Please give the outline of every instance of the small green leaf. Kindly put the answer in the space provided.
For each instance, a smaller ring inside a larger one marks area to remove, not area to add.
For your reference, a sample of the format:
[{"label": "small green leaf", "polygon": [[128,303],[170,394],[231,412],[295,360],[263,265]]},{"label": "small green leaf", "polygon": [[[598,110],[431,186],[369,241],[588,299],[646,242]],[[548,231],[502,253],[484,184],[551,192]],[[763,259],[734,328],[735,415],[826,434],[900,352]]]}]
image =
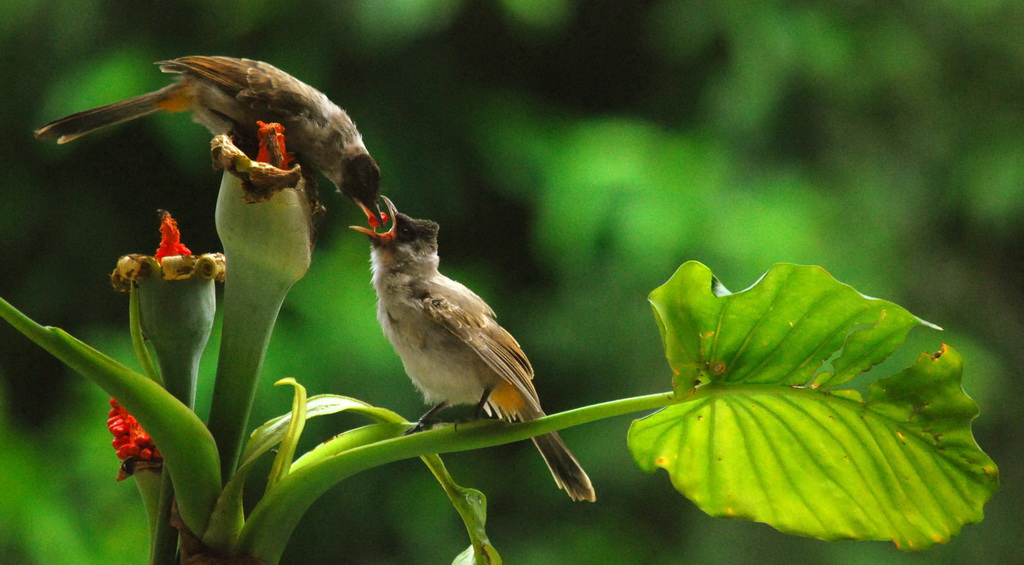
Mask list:
[{"label": "small green leaf", "polygon": [[281,442],[281,446],[275,458],[266,488],[267,492],[278,482],[287,476],[293,461],[295,451],[306,421],[306,389],[291,378],[285,378],[276,382],[274,386],[289,385],[293,386],[295,390],[292,407],[290,422],[284,437]]},{"label": "small green leaf", "polygon": [[[257,460],[284,439],[291,425],[293,411],[265,422],[252,433],[246,445],[239,467],[225,486],[218,500],[202,542],[209,547],[227,553],[236,542],[244,522],[243,505],[243,490],[247,476]],[[404,422],[403,418],[392,412],[351,398],[335,395],[318,395],[305,400],[305,419],[346,411],[361,413],[379,422]],[[289,472],[296,470],[310,460],[308,452],[291,466]]]},{"label": "small green leaf", "polygon": [[373,457],[373,452],[366,454],[365,446],[401,436],[405,428],[397,424],[373,424],[345,432],[320,446],[310,454],[327,445],[332,445],[338,454],[353,451],[360,452],[357,456],[348,458],[329,454],[314,461],[315,464],[301,465],[304,459],[308,459],[309,453],[294,464],[288,476],[262,498],[253,509],[240,533],[231,554],[254,556],[268,562],[277,562],[299,520],[313,502],[330,487],[355,473],[385,462]]},{"label": "small green leaf", "polygon": [[486,513],[486,498],[479,490],[458,486],[438,455],[426,455],[421,458],[445,490],[451,501],[463,520],[471,541],[471,546],[454,559],[454,564],[480,565],[500,565],[501,559],[496,550],[490,543],[485,531]]},{"label": "small green leaf", "polygon": [[923,355],[911,368],[871,384],[866,402],[856,390],[835,388],[887,358],[915,325],[930,325],[890,302],[865,297],[817,268],[778,264],[752,288],[737,294],[711,291],[715,282],[706,267],[694,262],[684,264],[668,283],[652,293],[651,300],[675,376],[677,403],[632,424],[628,441],[638,465],[651,472],[659,466],[668,470],[674,486],[710,515],[763,521],[784,532],[826,539],[890,539],[903,549],[919,549],[947,541],[965,525],[982,520],[982,509],[997,485],[997,467],[974,441],[969,427],[979,410],[961,388],[961,357],[948,347],[933,356]]},{"label": "small green leaf", "polygon": [[245,483],[249,473],[255,466],[258,455],[243,461],[222,490],[210,517],[208,526],[202,538],[203,543],[208,547],[220,553],[228,553],[236,542],[245,521],[243,498]]}]

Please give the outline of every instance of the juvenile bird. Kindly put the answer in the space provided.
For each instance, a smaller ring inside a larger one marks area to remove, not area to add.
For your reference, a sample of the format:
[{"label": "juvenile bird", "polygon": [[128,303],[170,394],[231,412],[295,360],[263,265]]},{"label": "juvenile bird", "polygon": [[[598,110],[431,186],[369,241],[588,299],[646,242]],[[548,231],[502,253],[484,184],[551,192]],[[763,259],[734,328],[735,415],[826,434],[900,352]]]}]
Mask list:
[{"label": "juvenile bird", "polygon": [[[384,198],[394,225],[384,234],[357,225],[351,227],[366,234],[371,241],[372,282],[378,296],[378,318],[385,334],[402,360],[407,373],[429,404],[436,404],[412,431],[422,429],[440,411],[451,405],[476,404],[478,414],[486,409],[509,421],[534,419],[544,416],[533,382],[534,370],[517,341],[495,321],[493,310],[478,296],[465,286],[439,273],[439,263],[437,239],[439,227],[434,221],[415,219],[397,212],[390,200]],[[595,492],[587,475],[556,432],[532,438],[559,486],[575,500],[595,501]]]}]

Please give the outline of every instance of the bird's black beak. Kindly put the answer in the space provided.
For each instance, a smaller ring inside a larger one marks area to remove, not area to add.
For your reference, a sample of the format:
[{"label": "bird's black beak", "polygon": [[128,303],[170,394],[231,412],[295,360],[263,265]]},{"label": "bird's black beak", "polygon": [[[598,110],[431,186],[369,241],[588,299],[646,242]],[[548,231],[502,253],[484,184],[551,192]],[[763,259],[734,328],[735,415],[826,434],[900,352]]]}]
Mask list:
[{"label": "bird's black beak", "polygon": [[367,213],[370,225],[374,227],[382,226],[387,220],[382,215],[377,203],[380,187],[380,171],[378,166],[370,155],[363,148],[358,151],[348,155],[344,158],[343,171],[342,192],[360,206]]}]

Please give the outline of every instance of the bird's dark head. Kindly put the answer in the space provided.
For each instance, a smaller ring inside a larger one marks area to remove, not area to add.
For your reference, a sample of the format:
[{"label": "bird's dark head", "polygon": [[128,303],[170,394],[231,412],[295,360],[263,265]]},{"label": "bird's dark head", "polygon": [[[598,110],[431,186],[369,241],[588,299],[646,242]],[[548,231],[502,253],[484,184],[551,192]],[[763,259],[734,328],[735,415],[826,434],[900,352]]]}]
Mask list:
[{"label": "bird's dark head", "polygon": [[382,233],[360,226],[351,226],[351,228],[366,234],[369,238],[374,249],[388,248],[397,252],[399,251],[413,255],[429,254],[436,254],[439,225],[431,220],[416,219],[397,211],[390,199],[383,197],[392,221],[392,227],[387,231]]},{"label": "bird's dark head", "polygon": [[[371,218],[371,225],[382,225],[386,220],[382,219],[377,200],[380,189],[381,175],[379,167],[363,146],[349,146],[343,153],[341,167],[342,174],[339,187],[342,193],[358,204]],[[380,222],[375,224],[374,219]]]}]

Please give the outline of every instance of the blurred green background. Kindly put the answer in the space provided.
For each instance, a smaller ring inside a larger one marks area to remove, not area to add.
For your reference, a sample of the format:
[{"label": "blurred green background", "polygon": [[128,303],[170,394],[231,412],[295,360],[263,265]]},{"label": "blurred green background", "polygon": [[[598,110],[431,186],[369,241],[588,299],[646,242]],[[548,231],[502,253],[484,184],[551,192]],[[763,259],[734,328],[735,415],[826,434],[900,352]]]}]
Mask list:
[{"label": "blurred green background", "polygon": [[[687,259],[701,260],[733,291],[750,285],[775,262],[817,263],[862,292],[895,301],[947,331],[914,330],[901,362],[948,342],[966,356],[965,388],[982,406],[974,428],[980,444],[1001,465],[1002,485],[979,525],[968,526],[950,544],[919,554],[902,553],[887,543],[830,543],[788,536],[761,524],[711,519],[673,491],[665,475],[646,476],[634,466],[624,443],[628,417],[567,430],[563,434],[595,482],[598,504],[571,503],[556,487],[529,442],[445,457],[456,480],[489,496],[489,536],[508,563],[1024,563],[1020,441],[1024,321],[1024,42],[1024,4],[1010,0],[939,0],[932,2],[744,2],[512,0],[226,2],[15,1],[0,2],[2,197],[0,201],[0,295],[44,324],[60,326],[131,365],[126,296],[113,293],[106,278],[119,255],[156,250],[158,207],[173,211],[193,252],[219,251],[212,215],[219,176],[210,169],[207,132],[181,115],[153,116],[61,146],[34,141],[31,131],[54,118],[166,85],[152,61],[197,54],[265,59],[317,87],[352,114],[383,171],[385,191],[404,212],[440,222],[442,269],[486,298],[534,361],[539,391],[548,412],[667,389],[671,378],[645,296]],[[143,563],[146,525],[133,484],[114,482],[118,464],[106,428],[106,395],[0,324],[0,563]],[[265,365],[252,425],[288,410],[290,391],[270,386],[279,377],[295,376],[310,392],[348,394],[416,418],[425,408],[376,324],[366,239],[345,227],[363,220],[357,208],[331,192],[311,271],[286,301]],[[293,538],[284,563],[447,563],[469,543],[457,515],[422,464],[410,460],[347,480],[315,505]],[[306,429],[309,446],[355,424],[356,419],[323,418]],[[203,373],[213,374],[214,338]]]}]

